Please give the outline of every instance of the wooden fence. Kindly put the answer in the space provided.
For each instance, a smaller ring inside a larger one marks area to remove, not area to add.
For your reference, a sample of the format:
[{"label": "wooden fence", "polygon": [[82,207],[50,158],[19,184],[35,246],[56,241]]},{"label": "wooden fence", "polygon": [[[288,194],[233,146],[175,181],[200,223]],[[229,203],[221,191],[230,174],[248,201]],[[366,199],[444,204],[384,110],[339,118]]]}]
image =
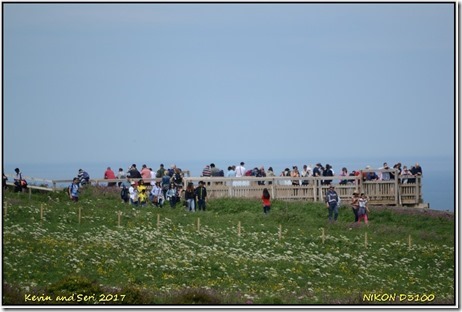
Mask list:
[{"label": "wooden fence", "polygon": [[[200,180],[205,182],[209,198],[239,197],[250,198],[261,198],[263,189],[267,188],[271,194],[271,198],[286,201],[295,200],[317,202],[322,202],[329,186],[322,181],[330,181],[341,199],[345,203],[349,201],[354,191],[368,195],[370,205],[401,206],[428,208],[428,204],[423,203],[422,188],[422,176],[412,177],[416,181],[409,184],[409,177],[400,177],[396,174],[394,179],[387,181],[365,181],[362,176],[308,177],[293,178],[289,177],[244,177],[234,178],[218,177],[184,177],[184,186],[191,182],[197,185]],[[48,180],[29,177],[23,177],[29,182],[29,193],[34,189],[49,191],[61,191],[70,184],[73,180]],[[90,179],[92,185],[106,186],[108,182],[122,182],[127,180],[111,179]],[[391,171],[387,170],[362,170],[363,175],[368,172]],[[12,184],[13,176],[8,174],[9,184]],[[341,180],[347,180],[347,184],[340,184]],[[143,179],[147,182],[151,182],[151,179]],[[294,181],[298,181],[298,185],[294,185]],[[153,179],[159,182],[160,179]]]}]

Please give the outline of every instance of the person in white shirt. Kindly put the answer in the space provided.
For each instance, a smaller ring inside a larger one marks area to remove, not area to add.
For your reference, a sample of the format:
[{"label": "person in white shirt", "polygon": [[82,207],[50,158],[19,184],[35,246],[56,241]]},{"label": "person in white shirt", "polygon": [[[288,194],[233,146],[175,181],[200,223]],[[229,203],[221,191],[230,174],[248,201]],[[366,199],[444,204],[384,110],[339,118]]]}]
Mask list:
[{"label": "person in white shirt", "polygon": [[240,177],[245,176],[246,168],[245,170],[244,164],[245,166],[244,162],[241,162],[239,166],[237,166],[235,171],[236,173],[236,177]]},{"label": "person in white shirt", "polygon": [[149,168],[150,170],[151,175],[151,179],[152,179],[150,183],[152,185],[150,186],[155,186],[156,182],[156,172],[151,169],[153,168]]},{"label": "person in white shirt", "polygon": [[[244,162],[241,162],[239,166],[237,166],[235,171],[236,173],[236,177],[241,177],[245,176],[245,174],[246,170],[244,166]],[[235,181],[234,180],[233,185],[238,186],[244,186],[249,184],[249,181]]]},{"label": "person in white shirt", "polygon": [[138,206],[138,194],[137,189],[135,183],[135,182],[132,181],[130,186],[129,189],[130,199],[130,203],[135,206]]}]

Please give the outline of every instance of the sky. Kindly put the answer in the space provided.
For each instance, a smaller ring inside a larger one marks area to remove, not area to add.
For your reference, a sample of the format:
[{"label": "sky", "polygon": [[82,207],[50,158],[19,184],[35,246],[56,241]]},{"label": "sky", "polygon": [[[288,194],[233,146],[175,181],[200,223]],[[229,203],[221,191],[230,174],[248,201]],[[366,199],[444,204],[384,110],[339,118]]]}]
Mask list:
[{"label": "sky", "polygon": [[366,3],[362,4],[280,3],[149,3],[139,4],[3,3],[3,161],[8,163],[43,163],[136,161],[154,163],[168,159],[177,160],[207,161],[230,159],[238,162],[251,159],[324,159],[332,156],[359,157],[452,157],[455,152],[455,3]]}]

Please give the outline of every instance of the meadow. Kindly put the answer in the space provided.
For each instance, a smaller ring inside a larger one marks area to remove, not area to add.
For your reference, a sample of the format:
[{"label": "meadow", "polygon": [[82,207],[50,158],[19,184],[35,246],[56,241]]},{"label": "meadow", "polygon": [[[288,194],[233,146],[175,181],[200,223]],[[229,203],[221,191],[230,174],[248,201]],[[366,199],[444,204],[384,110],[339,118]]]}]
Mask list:
[{"label": "meadow", "polygon": [[83,190],[79,203],[70,202],[65,193],[32,193],[32,199],[25,193],[19,194],[6,190],[3,195],[3,305],[46,304],[170,304],[174,305],[191,304],[235,305],[248,304],[320,304],[324,305],[391,304],[422,304],[455,305],[455,221],[453,213],[406,208],[371,207],[369,226],[352,224],[353,214],[348,206],[341,206],[339,220],[335,223],[328,223],[325,205],[317,203],[273,201],[270,215],[264,215],[259,199],[212,199],[205,212],[188,213],[180,204],[174,209],[168,206],[136,208],[120,202],[118,191],[100,187],[88,187]]}]

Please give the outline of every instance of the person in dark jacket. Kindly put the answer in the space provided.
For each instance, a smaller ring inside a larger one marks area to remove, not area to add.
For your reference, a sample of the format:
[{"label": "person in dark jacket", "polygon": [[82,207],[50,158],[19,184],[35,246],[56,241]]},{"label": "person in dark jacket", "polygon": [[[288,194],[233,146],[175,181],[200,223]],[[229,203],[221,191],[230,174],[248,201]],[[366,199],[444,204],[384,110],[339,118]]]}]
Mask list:
[{"label": "person in dark jacket", "polygon": [[132,164],[132,165],[129,170],[127,174],[127,178],[128,177],[131,179],[138,179],[142,178],[141,174],[136,167],[136,164]]},{"label": "person in dark jacket", "polygon": [[337,194],[332,185],[331,185],[326,193],[325,202],[329,212],[329,221],[337,221],[338,215],[338,201],[339,199]]},{"label": "person in dark jacket", "polygon": [[201,211],[201,210],[205,211],[206,209],[207,191],[205,187],[205,182],[200,180],[199,185],[195,190],[195,195],[197,199],[198,203],[198,210]]}]

